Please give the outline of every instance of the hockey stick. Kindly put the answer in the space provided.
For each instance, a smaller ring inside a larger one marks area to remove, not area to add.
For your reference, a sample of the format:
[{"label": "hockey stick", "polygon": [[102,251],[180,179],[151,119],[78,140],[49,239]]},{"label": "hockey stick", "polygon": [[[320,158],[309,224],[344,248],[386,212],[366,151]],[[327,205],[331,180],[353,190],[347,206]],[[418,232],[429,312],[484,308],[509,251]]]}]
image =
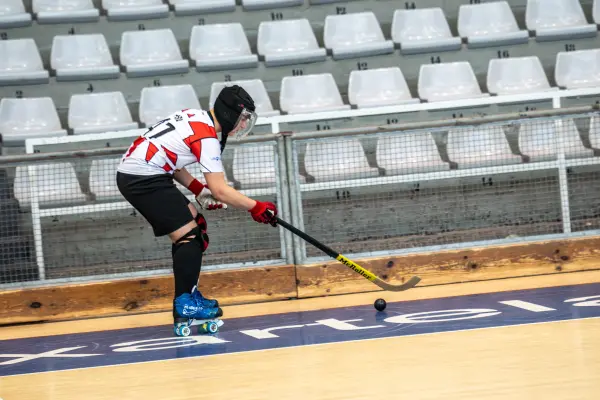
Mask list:
[{"label": "hockey stick", "polygon": [[398,285],[393,285],[386,282],[381,279],[374,274],[320,242],[314,238],[291,225],[278,217],[275,217],[278,224],[319,249],[331,257],[339,261],[348,267],[383,289],[389,291],[403,291],[412,288],[419,283],[421,279],[417,275],[410,278],[406,283]]}]

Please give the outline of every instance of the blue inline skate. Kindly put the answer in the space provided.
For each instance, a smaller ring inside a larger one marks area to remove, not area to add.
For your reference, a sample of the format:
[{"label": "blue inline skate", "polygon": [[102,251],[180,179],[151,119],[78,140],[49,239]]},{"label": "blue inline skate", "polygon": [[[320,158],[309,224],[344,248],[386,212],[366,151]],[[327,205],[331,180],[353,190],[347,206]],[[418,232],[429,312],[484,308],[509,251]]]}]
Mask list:
[{"label": "blue inline skate", "polygon": [[[176,298],[174,302],[174,332],[176,336],[181,336],[185,337],[191,335],[191,326],[198,326],[197,330],[199,334],[208,333],[214,334],[218,332],[219,328],[224,323],[219,319],[223,314],[222,309],[218,307],[217,301],[204,298],[198,290],[194,288],[191,294],[185,293]],[[216,304],[216,307],[209,307]]]}]

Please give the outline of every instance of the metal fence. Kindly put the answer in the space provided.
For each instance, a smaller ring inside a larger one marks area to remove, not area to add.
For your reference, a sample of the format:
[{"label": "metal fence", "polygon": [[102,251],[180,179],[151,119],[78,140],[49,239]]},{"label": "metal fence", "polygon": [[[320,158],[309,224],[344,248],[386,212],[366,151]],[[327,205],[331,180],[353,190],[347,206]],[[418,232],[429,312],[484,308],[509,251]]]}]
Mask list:
[{"label": "metal fence", "polygon": [[[238,144],[232,141],[223,155],[229,182],[250,196],[277,202],[284,218],[337,249],[352,256],[396,254],[563,237],[599,234],[600,216],[600,145],[600,112],[584,107],[577,109],[410,124],[382,129],[377,127],[284,135],[256,136]],[[115,165],[125,148],[96,149],[7,157],[0,160],[0,255],[0,280],[4,287],[49,281],[167,273],[171,267],[168,238],[155,239],[145,221],[121,197],[114,182]],[[231,210],[206,213],[212,242],[205,259],[206,269],[249,267],[283,262],[301,264],[323,259],[323,255],[287,232],[255,224],[245,212]],[[121,133],[112,139],[128,137]]]}]

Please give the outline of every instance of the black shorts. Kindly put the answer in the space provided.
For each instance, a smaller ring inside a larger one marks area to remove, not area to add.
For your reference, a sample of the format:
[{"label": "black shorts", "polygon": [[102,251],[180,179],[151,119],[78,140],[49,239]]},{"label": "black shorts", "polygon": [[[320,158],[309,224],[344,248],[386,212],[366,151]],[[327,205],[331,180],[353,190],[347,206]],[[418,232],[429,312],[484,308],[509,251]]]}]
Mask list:
[{"label": "black shorts", "polygon": [[188,206],[190,202],[175,185],[172,176],[165,174],[146,176],[131,175],[117,172],[117,185],[121,193],[130,204],[148,221],[157,237],[166,235],[173,232],[194,220],[193,216]]}]

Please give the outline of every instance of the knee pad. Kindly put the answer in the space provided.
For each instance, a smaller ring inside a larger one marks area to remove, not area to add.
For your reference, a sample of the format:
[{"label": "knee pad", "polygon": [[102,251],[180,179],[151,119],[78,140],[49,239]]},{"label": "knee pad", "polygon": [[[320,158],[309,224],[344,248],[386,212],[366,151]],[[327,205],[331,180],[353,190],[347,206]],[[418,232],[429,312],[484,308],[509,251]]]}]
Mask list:
[{"label": "knee pad", "polygon": [[204,217],[201,213],[198,213],[195,218],[195,220],[199,227],[202,232],[207,232],[207,222]]},{"label": "knee pad", "polygon": [[199,246],[203,253],[208,248],[209,242],[209,238],[206,232],[201,230],[200,226],[196,226],[186,234],[174,243],[172,247],[172,253],[174,256],[178,249],[187,244],[192,243]]}]

